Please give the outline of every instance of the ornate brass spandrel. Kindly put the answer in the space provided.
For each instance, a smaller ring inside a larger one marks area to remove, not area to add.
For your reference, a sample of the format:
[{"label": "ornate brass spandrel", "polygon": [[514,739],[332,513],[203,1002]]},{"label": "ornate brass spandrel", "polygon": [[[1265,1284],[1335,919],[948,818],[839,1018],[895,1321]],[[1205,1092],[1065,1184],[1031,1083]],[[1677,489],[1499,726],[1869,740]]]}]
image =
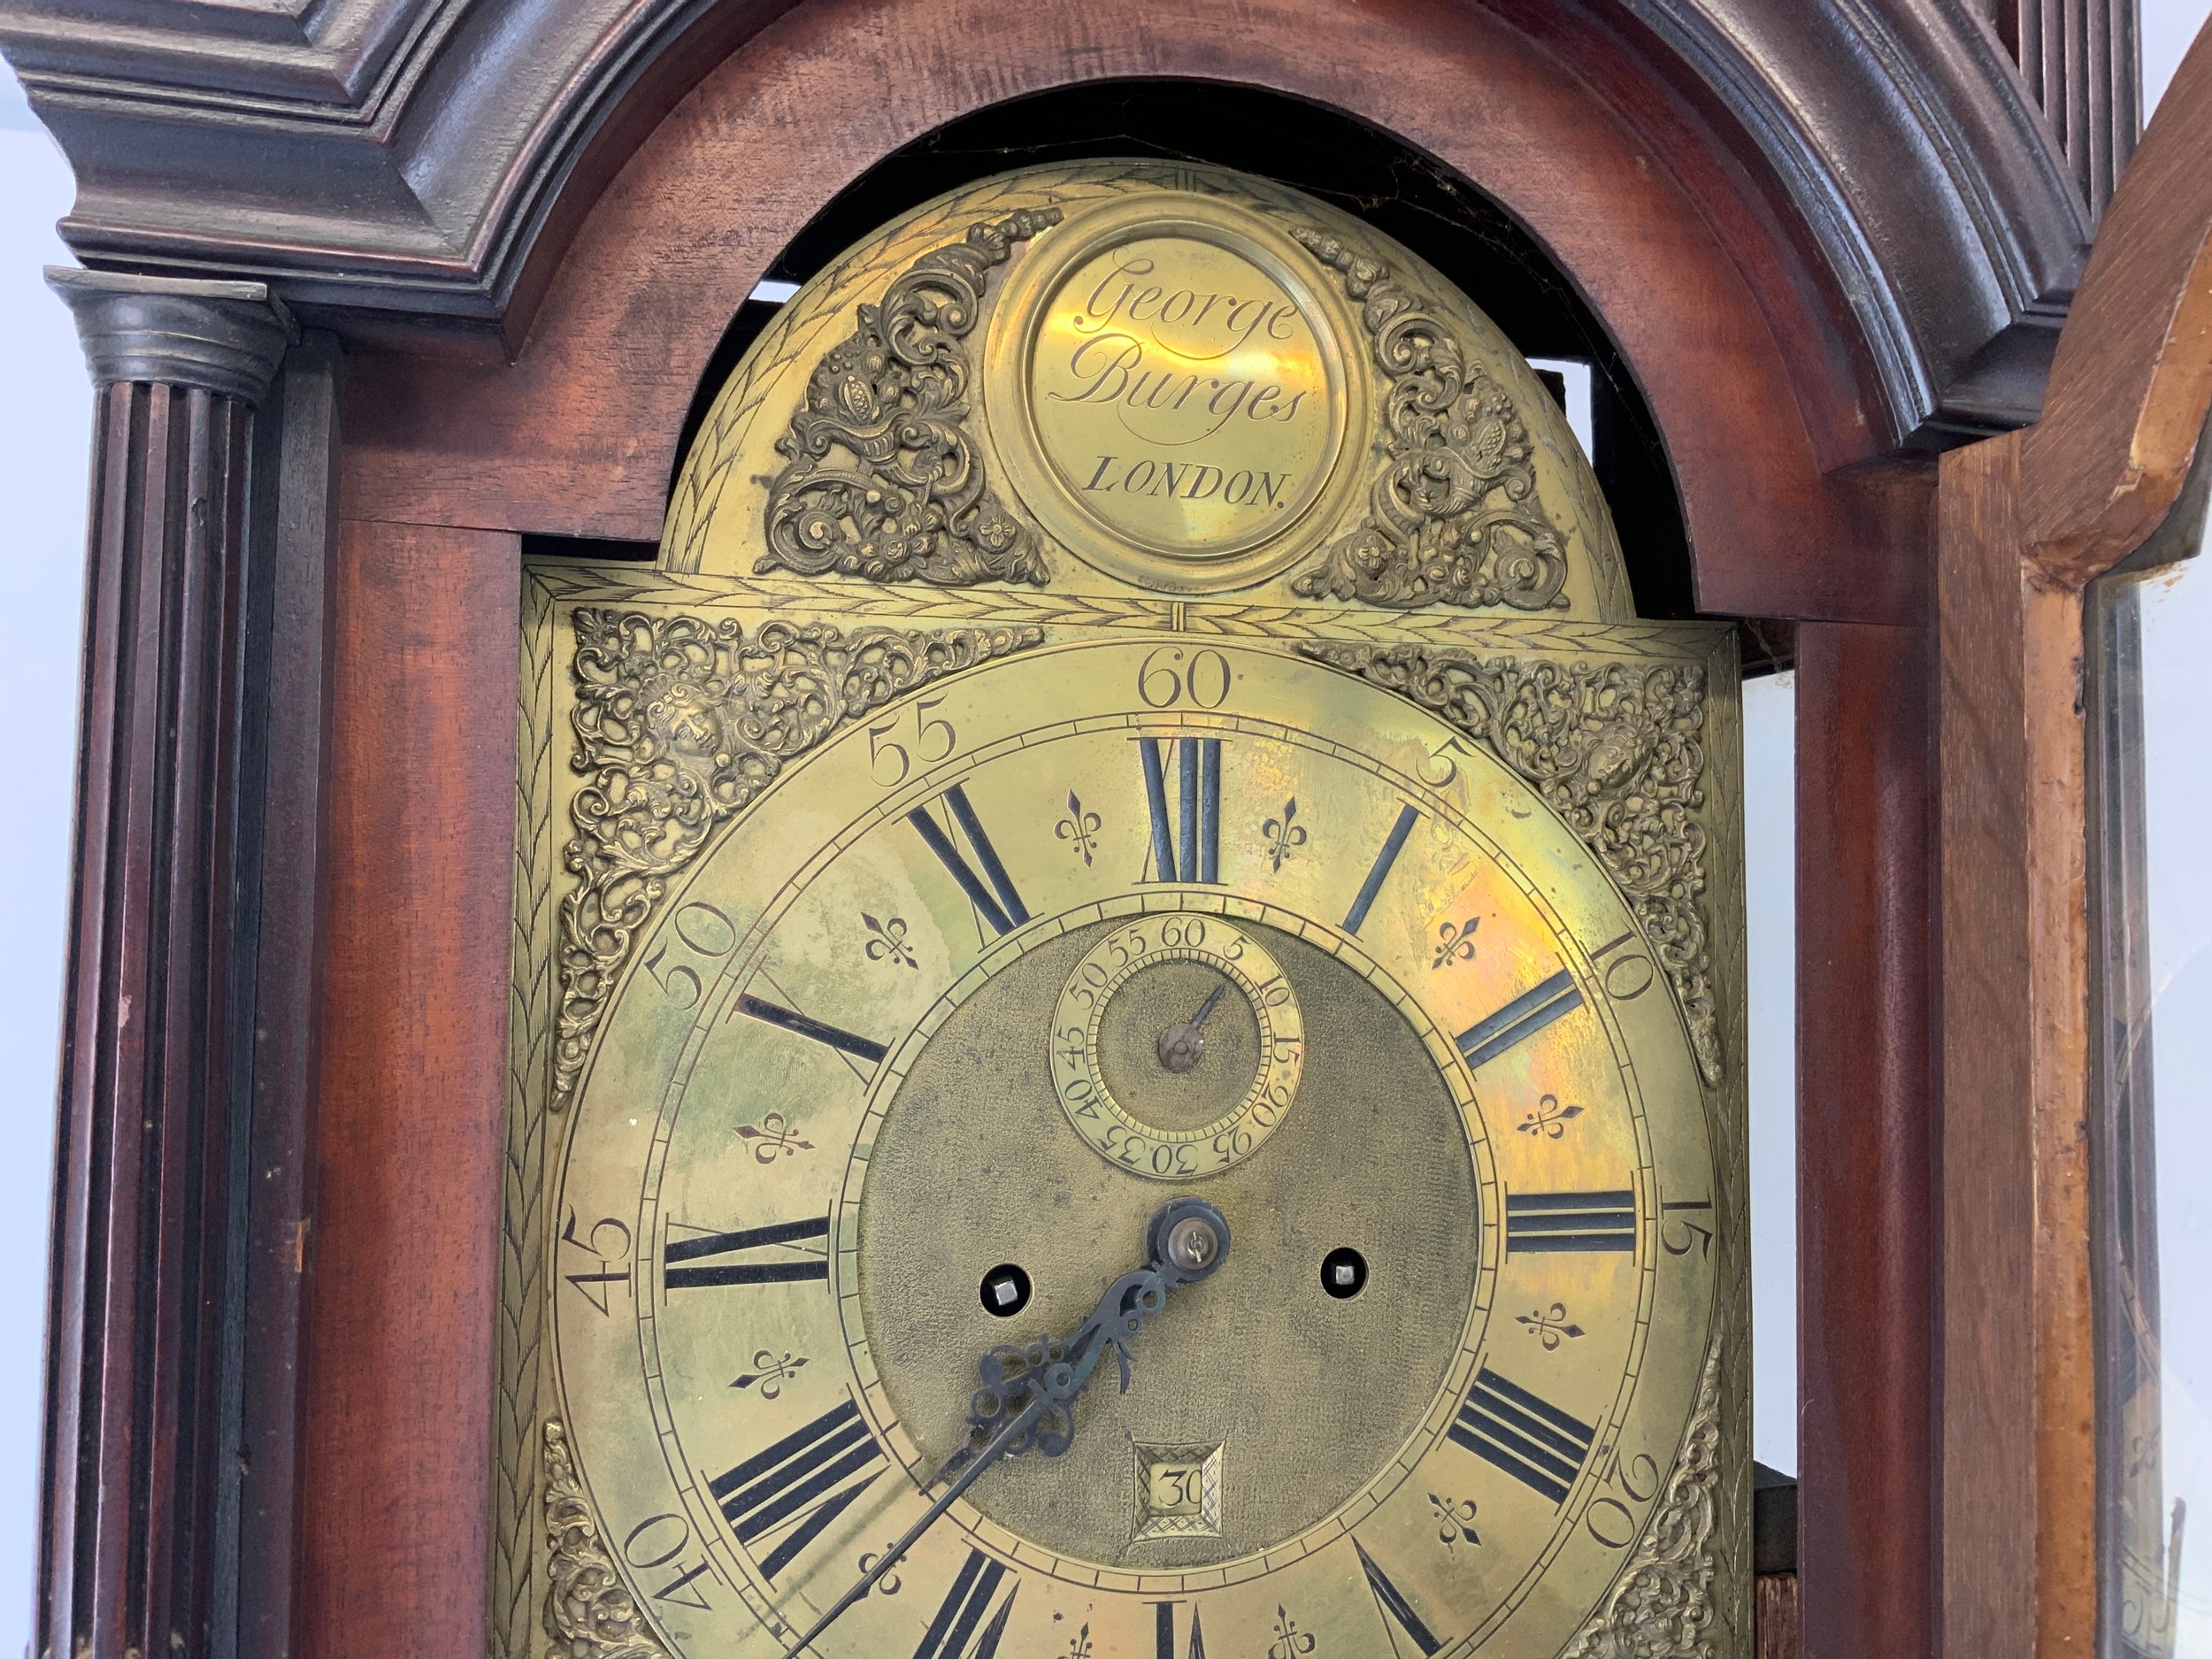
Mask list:
[{"label": "ornate brass spandrel", "polygon": [[1718,1086],[1724,1065],[1705,913],[1708,832],[1702,821],[1706,684],[1701,665],[1485,657],[1455,650],[1308,641],[1300,648],[1310,657],[1394,690],[1448,719],[1525,779],[1596,855],[1622,891],[1673,986],[1705,1082]]},{"label": "ornate brass spandrel", "polygon": [[[783,572],[824,589],[1019,584],[1098,599],[1235,592],[1256,603],[1356,611],[1464,610],[1611,622],[1632,617],[1624,570],[1603,498],[1560,409],[1496,326],[1418,257],[1333,208],[1269,181],[1202,167],[1126,159],[1038,167],[992,179],[918,208],[834,262],[782,308],[719,392],[672,492],[661,564],[667,573]],[[1110,333],[1128,339],[1111,357],[1094,342]]]},{"label": "ornate brass spandrel", "polygon": [[543,1619],[546,1634],[552,1639],[546,1659],[669,1659],[607,1550],[592,1503],[578,1475],[563,1422],[548,1419],[543,1427],[544,1525],[549,1553],[549,1582]]},{"label": "ornate brass spandrel", "polygon": [[572,796],[565,863],[574,884],[560,902],[560,1003],[550,1105],[558,1111],[571,1100],[613,984],[674,876],[790,762],[855,718],[950,672],[1042,642],[1037,627],[843,631],[820,624],[764,623],[749,637],[738,619],[580,608],[572,614],[575,636],[572,771],[588,780]]},{"label": "ornate brass spandrel", "polygon": [[1527,423],[1506,388],[1469,357],[1440,312],[1394,279],[1388,265],[1321,233],[1301,227],[1292,235],[1339,278],[1361,311],[1376,363],[1389,380],[1383,409],[1387,461],[1371,488],[1369,511],[1356,529],[1332,542],[1318,565],[1291,583],[1302,595],[1408,609],[1432,603],[1537,611],[1566,608],[1567,552],[1540,495]]},{"label": "ornate brass spandrel", "polygon": [[1711,1629],[1716,1618],[1716,1584],[1724,1572],[1716,1525],[1722,1509],[1721,1460],[1723,1443],[1722,1352],[1717,1341],[1707,1357],[1696,1402],[1662,1498],[1602,1608],[1560,1659],[1708,1659],[1717,1651]]},{"label": "ornate brass spandrel", "polygon": [[961,240],[925,255],[888,284],[877,303],[859,305],[854,333],[821,357],[809,378],[804,401],[775,447],[787,463],[772,485],[764,526],[767,548],[754,568],[958,587],[995,579],[1043,584],[1047,569],[1034,534],[1007,511],[987,483],[986,465],[968,429],[972,372],[966,343],[982,312],[988,273],[1005,262],[1013,245],[1060,221],[1059,209],[1041,206],[970,227]]}]

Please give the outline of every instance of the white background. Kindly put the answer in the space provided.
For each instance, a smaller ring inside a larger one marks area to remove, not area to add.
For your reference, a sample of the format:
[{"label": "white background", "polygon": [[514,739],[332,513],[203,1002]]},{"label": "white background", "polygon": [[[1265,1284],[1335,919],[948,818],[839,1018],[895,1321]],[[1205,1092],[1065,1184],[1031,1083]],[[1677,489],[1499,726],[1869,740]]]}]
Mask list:
[{"label": "white background", "polygon": [[[14,805],[0,816],[0,866],[16,872],[10,946],[0,956],[0,1259],[10,1270],[0,1275],[0,1651],[28,1637],[31,1613],[51,1146],[73,778],[89,395],[69,318],[41,281],[41,268],[67,257],[51,227],[73,196],[67,166],[31,116],[11,73],[0,66],[0,354],[9,396],[0,399],[0,495],[9,543],[0,554],[0,692],[8,708],[8,788]],[[1756,1448],[1761,1462],[1795,1471],[1792,685],[1787,675],[1752,682],[1746,689],[1751,972]],[[2200,952],[2212,932],[2212,908],[2200,890],[2185,921],[2178,910],[2166,967],[2175,976],[2193,963],[2199,987],[2186,1056],[2199,1079],[2212,1058],[2212,969]],[[2146,106],[2162,90],[2212,0],[2144,0]],[[2212,640],[2212,574],[2180,590],[2194,599],[2153,624],[2159,641]],[[2212,1201],[2177,1190],[2170,1213],[2206,1235],[2198,1285],[2212,1282]],[[2172,662],[2194,675],[2177,708],[2212,708],[2212,651],[2174,650]],[[2178,1184],[2212,1166],[2212,1114],[2200,1114],[2208,1132],[2162,1174]],[[2169,1094],[2167,1057],[2185,1058],[2180,1020],[2161,1027],[2160,1093],[2177,1103],[2184,1095],[2178,1073]],[[2163,741],[2196,757],[2194,804],[2207,793],[2196,732],[2169,730]],[[2196,1379],[2212,1382],[2212,1317],[2197,1322],[2205,1351]],[[2193,837],[2206,820],[2200,810],[2185,818]]]}]

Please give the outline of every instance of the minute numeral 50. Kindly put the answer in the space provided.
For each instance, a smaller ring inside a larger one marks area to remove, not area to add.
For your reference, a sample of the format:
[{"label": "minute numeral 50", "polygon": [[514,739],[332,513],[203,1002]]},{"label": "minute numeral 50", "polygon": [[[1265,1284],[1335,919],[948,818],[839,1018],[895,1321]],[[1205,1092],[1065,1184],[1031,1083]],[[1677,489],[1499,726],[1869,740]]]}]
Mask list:
[{"label": "minute numeral 50", "polygon": [[732,918],[718,907],[695,900],[679,907],[672,917],[673,941],[663,940],[659,949],[641,965],[680,1010],[696,1007],[706,988],[701,973],[688,963],[666,964],[672,951],[678,943],[708,964],[718,964],[735,950],[739,936]]}]

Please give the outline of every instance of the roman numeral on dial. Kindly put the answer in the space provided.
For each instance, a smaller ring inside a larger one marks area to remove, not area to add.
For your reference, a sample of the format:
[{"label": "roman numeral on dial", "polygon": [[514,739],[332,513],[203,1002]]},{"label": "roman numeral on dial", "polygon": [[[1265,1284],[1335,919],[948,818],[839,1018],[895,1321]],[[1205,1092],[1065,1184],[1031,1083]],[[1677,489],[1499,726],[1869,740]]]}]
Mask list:
[{"label": "roman numeral on dial", "polygon": [[[1422,1655],[1434,1655],[1443,1645],[1421,1618],[1412,1604],[1380,1569],[1356,1538],[1352,1541],[1379,1613],[1405,1634]],[[1399,1651],[1397,1634],[1391,1635],[1394,1653]]]},{"label": "roman numeral on dial", "polygon": [[[1201,884],[1218,881],[1221,739],[1164,739],[1141,737],[1137,741],[1150,818],[1154,880]],[[1164,750],[1171,743],[1176,751],[1179,790],[1172,813],[1167,793]]]},{"label": "roman numeral on dial", "polygon": [[767,1554],[757,1560],[760,1571],[771,1582],[879,1477],[885,1456],[854,1402],[849,1400],[709,1483],[710,1489],[740,1542],[749,1547],[757,1540],[782,1533]]},{"label": "roman numeral on dial", "polygon": [[1637,1219],[1632,1190],[1591,1193],[1508,1194],[1505,1203],[1507,1253],[1632,1251],[1635,1248]]},{"label": "roman numeral on dial", "polygon": [[984,921],[1002,936],[1030,920],[1030,916],[964,792],[964,785],[955,784],[941,797],[974,853],[982,872],[972,867],[949,834],[926,808],[918,807],[908,814],[909,822],[956,880]]},{"label": "roman numeral on dial", "polygon": [[[1173,1601],[1160,1601],[1153,1604],[1156,1609],[1156,1659],[1177,1659],[1175,1609],[1180,1604]],[[1193,1605],[1188,1644],[1182,1659],[1206,1659],[1201,1617],[1198,1609]]]},{"label": "roman numeral on dial", "polygon": [[714,1257],[739,1256],[779,1246],[795,1246],[809,1240],[827,1238],[830,1225],[828,1216],[815,1218],[670,1240],[664,1253],[664,1284],[666,1290],[827,1279],[827,1253],[803,1252],[803,1259],[777,1258],[749,1261],[710,1261]]},{"label": "roman numeral on dial", "polygon": [[1404,806],[1376,857],[1342,924],[1344,933],[1357,934],[1397,859],[1420,813],[1410,804]]},{"label": "roman numeral on dial", "polygon": [[1569,972],[1564,969],[1458,1035],[1455,1041],[1471,1069],[1478,1069],[1583,1004],[1582,996]]},{"label": "roman numeral on dial", "polygon": [[887,1046],[749,994],[740,996],[736,1010],[752,1018],[823,1044],[834,1050],[879,1064],[887,1053]]},{"label": "roman numeral on dial", "polygon": [[1479,1370],[1474,1386],[1448,1432],[1448,1438],[1555,1503],[1562,1503],[1594,1443],[1594,1428],[1485,1367]]},{"label": "roman numeral on dial", "polygon": [[972,1548],[917,1649],[912,1659],[995,1659],[1020,1586],[1017,1579],[988,1624],[978,1632],[1009,1570],[1004,1564]]}]

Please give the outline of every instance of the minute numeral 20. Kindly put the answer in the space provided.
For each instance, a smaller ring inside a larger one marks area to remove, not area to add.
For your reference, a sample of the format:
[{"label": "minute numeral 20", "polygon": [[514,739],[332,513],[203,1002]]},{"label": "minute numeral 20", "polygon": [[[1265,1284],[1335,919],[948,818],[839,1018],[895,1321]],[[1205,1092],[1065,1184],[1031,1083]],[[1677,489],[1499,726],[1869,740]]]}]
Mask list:
[{"label": "minute numeral 20", "polygon": [[751,1547],[755,1540],[790,1529],[757,1564],[770,1583],[880,1475],[884,1455],[856,1405],[849,1400],[708,1483],[710,1492],[740,1543]]},{"label": "minute numeral 20", "polygon": [[[1221,765],[1221,740],[1215,738],[1166,739],[1136,738],[1151,825],[1153,881],[1208,884],[1218,881]],[[1176,752],[1179,791],[1175,811],[1170,810],[1164,751],[1171,743]]]},{"label": "minute numeral 20", "polygon": [[807,1252],[797,1261],[787,1257],[745,1261],[712,1261],[709,1258],[733,1256],[827,1237],[831,1223],[826,1217],[670,1240],[664,1253],[665,1288],[670,1291],[717,1286],[826,1280],[828,1276],[827,1255]]}]

